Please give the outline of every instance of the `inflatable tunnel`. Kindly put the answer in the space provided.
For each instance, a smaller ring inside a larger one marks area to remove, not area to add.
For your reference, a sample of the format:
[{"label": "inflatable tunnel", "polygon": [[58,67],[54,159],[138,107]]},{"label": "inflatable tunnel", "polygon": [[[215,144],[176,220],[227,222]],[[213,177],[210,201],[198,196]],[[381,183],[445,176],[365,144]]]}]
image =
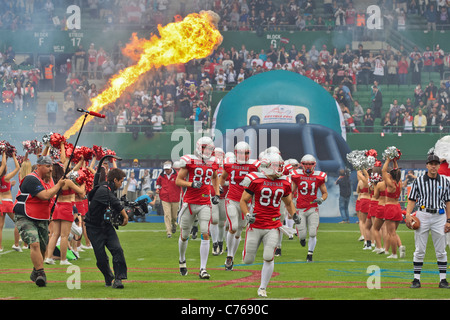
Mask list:
[{"label": "inflatable tunnel", "polygon": [[243,140],[249,142],[252,149],[252,158],[257,158],[260,152],[264,151],[268,146],[275,145],[280,149],[283,159],[293,158],[300,160],[303,155],[308,153],[316,156],[318,169],[329,172],[336,172],[346,166],[346,154],[351,151],[345,140],[345,128],[342,115],[335,99],[320,85],[308,78],[293,72],[281,70],[274,70],[255,75],[238,85],[227,94],[219,103],[215,111],[212,128],[215,136],[216,145],[221,146],[226,152],[232,151],[236,142]]}]

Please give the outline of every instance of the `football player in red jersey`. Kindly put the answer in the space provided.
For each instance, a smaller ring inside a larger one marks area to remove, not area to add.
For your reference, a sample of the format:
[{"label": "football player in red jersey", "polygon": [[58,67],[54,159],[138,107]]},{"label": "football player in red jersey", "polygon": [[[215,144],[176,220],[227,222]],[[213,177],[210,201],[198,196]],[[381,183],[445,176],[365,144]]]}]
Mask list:
[{"label": "football player in red jersey", "polygon": [[[309,233],[307,261],[312,263],[312,257],[316,244],[317,240],[316,238],[319,225],[319,213],[318,206],[326,200],[328,196],[326,185],[327,176],[325,172],[315,171],[316,160],[313,155],[308,154],[303,156],[300,163],[301,169],[295,170],[291,176],[292,181],[294,184],[294,190],[298,190],[298,195],[296,203],[296,207],[298,212],[297,216],[302,219],[299,221],[295,221],[299,239],[302,246],[306,245],[307,230]],[[321,197],[317,198],[317,192],[320,188],[321,193]]]},{"label": "football player in red jersey", "polygon": [[244,189],[241,183],[245,176],[250,173],[258,171],[259,165],[259,161],[257,160],[250,159],[250,147],[248,143],[241,141],[236,144],[234,149],[235,155],[235,162],[227,163],[224,164],[224,171],[220,178],[220,185],[224,185],[227,180],[229,180],[229,185],[226,200],[226,212],[229,228],[227,235],[227,257],[225,263],[225,270],[231,271],[233,267],[233,259],[239,245],[242,231],[246,224],[245,216],[242,213],[239,203]]},{"label": "football player in red jersey", "polygon": [[[261,273],[261,282],[258,291],[258,296],[267,297],[266,289],[272,275],[274,268],[274,256],[282,226],[280,208],[280,204],[284,203],[290,216],[294,216],[296,213],[291,194],[291,183],[288,177],[283,176],[283,161],[280,155],[272,153],[262,157],[261,161],[260,172],[254,172],[247,175],[244,179],[242,183],[245,188],[240,201],[240,205],[242,212],[247,218],[248,223],[246,232],[243,256],[244,263],[249,264],[253,264],[260,244],[263,243],[263,265]],[[248,203],[251,200],[253,204],[253,212],[249,213]]]},{"label": "football player in red jersey", "polygon": [[[214,144],[211,138],[207,137],[202,137],[197,141],[195,151],[193,155],[184,155],[180,160],[180,164],[181,168],[176,179],[176,185],[186,189],[182,196],[183,202],[178,218],[180,227],[179,250],[180,261],[179,259],[180,275],[187,275],[186,260],[185,255],[187,248],[190,231],[195,220],[198,219],[199,227],[202,238],[200,248],[200,269],[199,278],[208,280],[210,276],[206,269],[210,246],[208,226],[211,219],[211,204],[216,205],[219,203],[219,188],[217,175],[218,163],[216,158],[211,158],[214,151]],[[210,185],[214,185],[215,195],[211,197]]]},{"label": "football player in red jersey", "polygon": [[[225,231],[226,214],[225,201],[226,192],[228,187],[228,182],[223,186],[219,186],[220,191],[219,204],[215,206],[212,206],[212,217],[211,219],[210,230],[213,246],[212,254],[216,256],[216,255],[220,255],[223,251],[223,242]],[[226,161],[224,152],[222,148],[215,148],[213,156],[217,158],[219,166],[217,172],[219,180],[223,172],[223,165],[224,161]],[[211,185],[211,195],[214,196],[215,194],[213,185]]]}]

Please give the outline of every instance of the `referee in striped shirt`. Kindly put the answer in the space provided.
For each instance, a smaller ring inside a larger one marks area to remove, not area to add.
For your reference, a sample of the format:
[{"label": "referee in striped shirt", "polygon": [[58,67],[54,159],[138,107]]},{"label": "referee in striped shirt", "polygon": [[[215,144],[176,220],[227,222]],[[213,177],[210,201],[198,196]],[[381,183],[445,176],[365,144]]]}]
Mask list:
[{"label": "referee in striped shirt", "polygon": [[438,174],[440,160],[438,156],[431,154],[427,157],[426,167],[428,172],[415,180],[412,185],[410,194],[408,198],[405,221],[407,227],[411,227],[411,214],[415,207],[419,207],[416,214],[420,221],[420,227],[415,232],[415,250],[413,258],[414,270],[414,279],[410,288],[420,288],[420,276],[426,251],[427,241],[431,230],[432,239],[435,250],[440,277],[439,288],[450,288],[446,278],[447,261],[446,244],[446,238],[445,233],[450,231],[450,183],[447,178]]}]

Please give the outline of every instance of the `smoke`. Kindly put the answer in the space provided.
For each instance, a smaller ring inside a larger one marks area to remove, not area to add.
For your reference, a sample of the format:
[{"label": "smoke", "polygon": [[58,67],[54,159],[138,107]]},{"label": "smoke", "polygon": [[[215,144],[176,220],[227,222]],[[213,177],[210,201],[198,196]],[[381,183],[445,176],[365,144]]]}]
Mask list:
[{"label": "smoke", "polygon": [[[340,194],[340,190],[339,186],[335,184],[337,177],[333,176],[328,176],[326,184],[328,195],[327,200],[322,203],[319,207],[319,213],[321,217],[340,217],[339,202]],[[352,193],[350,198],[349,209],[349,216],[356,216],[355,209],[355,198]],[[318,196],[320,196],[320,192],[318,192]]]}]

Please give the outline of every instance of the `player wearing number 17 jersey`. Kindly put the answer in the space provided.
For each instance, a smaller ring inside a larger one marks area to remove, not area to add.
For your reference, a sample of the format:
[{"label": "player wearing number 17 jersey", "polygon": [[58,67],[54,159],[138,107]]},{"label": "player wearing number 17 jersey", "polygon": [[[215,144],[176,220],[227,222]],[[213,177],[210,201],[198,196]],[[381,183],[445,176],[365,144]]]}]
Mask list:
[{"label": "player wearing number 17 jersey", "polygon": [[[327,179],[326,173],[319,171],[315,171],[316,159],[311,155],[308,154],[303,156],[300,164],[301,168],[294,171],[291,176],[292,181],[294,184],[294,191],[298,190],[296,203],[297,215],[302,219],[299,221],[295,221],[297,232],[301,245],[305,247],[306,243],[307,230],[309,233],[307,261],[312,263],[312,257],[316,244],[317,240],[316,238],[319,225],[319,213],[318,206],[329,197],[325,183]],[[317,197],[317,192],[320,188],[322,194],[320,198]]]},{"label": "player wearing number 17 jersey", "polygon": [[[219,166],[217,159],[211,156],[214,150],[214,145],[212,139],[208,137],[202,137],[197,141],[195,155],[186,155],[180,158],[180,168],[176,181],[176,185],[187,189],[182,196],[183,203],[180,209],[178,218],[180,229],[179,247],[180,265],[180,275],[187,275],[186,260],[185,255],[187,248],[189,234],[195,220],[198,219],[199,227],[202,238],[200,248],[200,270],[199,277],[203,279],[209,279],[210,275],[206,272],[206,266],[210,249],[209,232],[208,227],[211,219],[212,209],[211,204],[216,205],[219,203],[219,191],[217,174],[216,172]],[[214,187],[215,195],[211,198],[211,183]]]},{"label": "player wearing number 17 jersey", "polygon": [[[243,214],[247,217],[248,223],[246,233],[243,257],[244,263],[249,264],[253,263],[260,244],[263,243],[264,247],[263,252],[263,265],[261,275],[261,282],[258,292],[258,296],[267,297],[266,289],[274,269],[274,257],[279,238],[281,232],[280,227],[282,226],[280,208],[281,203],[283,202],[290,216],[295,216],[295,207],[292,201],[291,194],[291,183],[289,177],[283,176],[283,161],[280,155],[276,154],[269,154],[261,158],[260,172],[254,172],[247,175],[242,183],[245,188],[240,201],[240,206]],[[248,203],[251,199],[253,207],[252,215],[248,212]]]},{"label": "player wearing number 17 jersey", "polygon": [[243,230],[246,224],[245,216],[243,215],[239,204],[244,188],[241,183],[247,174],[258,171],[260,161],[250,159],[250,147],[248,143],[241,141],[236,144],[234,149],[235,155],[235,162],[224,162],[224,170],[220,178],[220,184],[224,185],[226,181],[229,181],[228,191],[226,197],[226,213],[229,227],[227,235],[227,257],[225,263],[225,270],[232,271],[234,257],[240,242],[242,230]]}]

